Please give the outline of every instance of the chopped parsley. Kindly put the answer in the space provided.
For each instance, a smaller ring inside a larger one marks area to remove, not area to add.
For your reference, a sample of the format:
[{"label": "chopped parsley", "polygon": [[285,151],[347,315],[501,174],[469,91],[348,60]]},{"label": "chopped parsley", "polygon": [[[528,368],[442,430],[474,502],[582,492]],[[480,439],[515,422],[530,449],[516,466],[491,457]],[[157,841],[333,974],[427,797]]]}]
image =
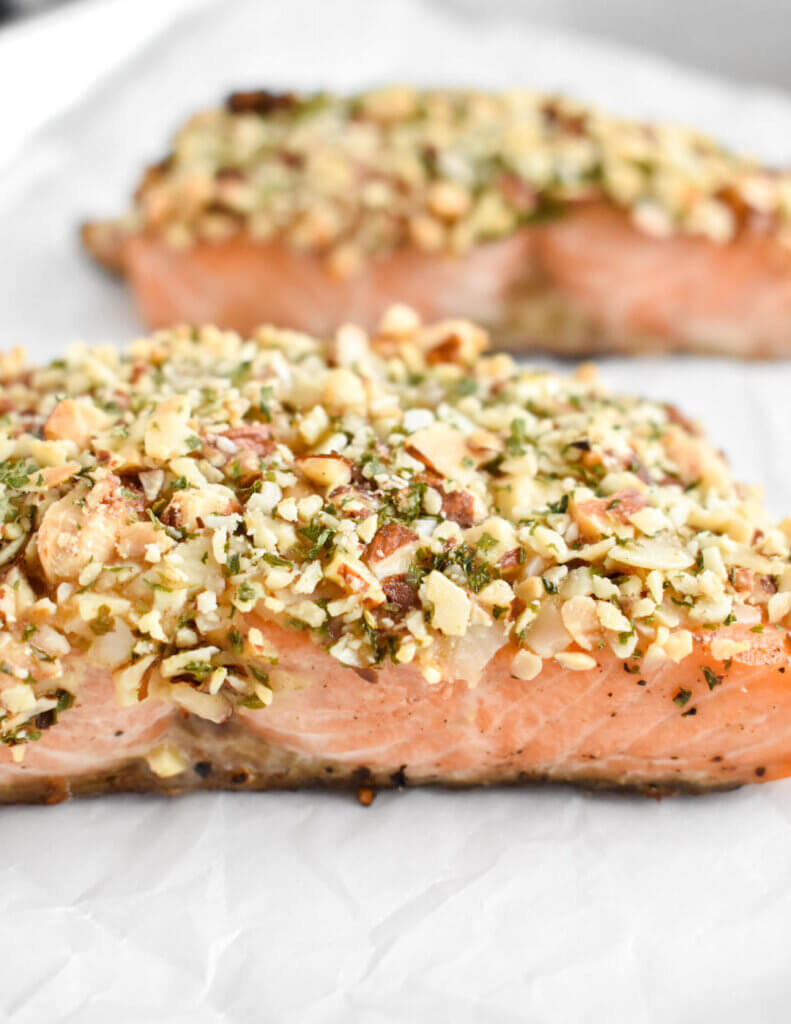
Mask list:
[{"label": "chopped parsley", "polygon": [[527,437],[526,432],[526,420],[518,418],[511,421],[509,434],[505,442],[508,453],[513,456],[519,456],[524,454],[526,450]]},{"label": "chopped parsley", "polygon": [[265,552],[262,557],[267,564],[274,566],[287,567],[292,564],[286,559],[278,555],[269,552]]},{"label": "chopped parsley", "polygon": [[312,561],[323,556],[328,556],[333,552],[335,532],[328,527],[318,518],[314,518],[308,525],[299,529],[301,535],[312,543],[307,553],[307,558]]},{"label": "chopped parsley", "polygon": [[111,613],[109,605],[105,604],[99,606],[96,616],[89,622],[89,626],[92,632],[97,636],[103,635],[112,631],[114,627],[114,619]]},{"label": "chopped parsley", "polygon": [[243,581],[239,586],[237,590],[238,596],[241,601],[246,602],[253,601],[256,597],[258,592],[255,586],[248,581]]}]

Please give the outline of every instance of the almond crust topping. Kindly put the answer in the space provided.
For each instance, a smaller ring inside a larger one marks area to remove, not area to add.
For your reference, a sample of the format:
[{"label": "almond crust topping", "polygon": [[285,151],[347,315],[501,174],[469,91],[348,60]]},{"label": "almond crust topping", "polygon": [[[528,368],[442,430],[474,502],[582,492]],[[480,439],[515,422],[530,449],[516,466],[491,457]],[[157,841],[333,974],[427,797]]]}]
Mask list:
[{"label": "almond crust topping", "polygon": [[[479,650],[511,645],[511,673],[528,684],[549,658],[568,671],[589,671],[606,647],[634,671],[642,658],[680,661],[693,651],[693,637],[704,635],[718,658],[738,658],[745,653],[744,631],[791,618],[790,522],[772,524],[756,491],[735,481],[723,457],[671,406],[608,393],[588,366],[566,378],[485,353],[483,332],[459,321],[423,326],[412,310],[392,309],[373,338],[348,325],[327,341],[264,326],[250,340],[215,328],[175,328],[137,341],[126,351],[76,346],[47,367],[26,368],[19,352],[0,358],[4,413],[0,421],[0,740],[12,745],[36,738],[71,702],[69,659],[86,655],[112,671],[122,705],[153,697],[219,723],[239,705],[265,708],[272,699],[268,672],[278,655],[265,638],[268,621],[310,632],[341,663],[360,668],[415,663],[432,684],[466,645]],[[159,752],[157,771],[175,771],[171,751]]]},{"label": "almond crust topping", "polygon": [[121,220],[85,225],[82,240],[98,261],[113,271],[122,270],[124,237],[131,233],[155,234],[177,248],[243,235],[259,243],[282,239],[295,248],[321,254],[335,274],[352,274],[369,258],[409,245],[428,252],[462,253],[477,243],[505,236],[580,203],[601,200],[623,210],[638,230],[659,238],[681,233],[724,244],[743,231],[769,232],[786,242],[791,214],[791,177],[729,152],[711,140],[676,125],[640,123],[608,116],[571,99],[521,91],[493,94],[392,86],[360,95],[237,93],[221,108],[198,113],[179,130],[168,157],[145,171],[129,215]]}]

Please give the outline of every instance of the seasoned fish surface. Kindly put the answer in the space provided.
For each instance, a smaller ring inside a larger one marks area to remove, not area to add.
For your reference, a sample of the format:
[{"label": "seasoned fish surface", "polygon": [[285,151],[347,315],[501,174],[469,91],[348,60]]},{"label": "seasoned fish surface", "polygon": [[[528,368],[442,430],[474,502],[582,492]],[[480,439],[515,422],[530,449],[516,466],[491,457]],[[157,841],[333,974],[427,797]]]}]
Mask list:
[{"label": "seasoned fish surface", "polygon": [[28,368],[20,351],[0,360],[0,801],[57,800],[74,793],[148,789],[175,793],[199,787],[374,786],[435,783],[457,786],[549,780],[659,792],[724,788],[782,777],[791,771],[791,695],[787,625],[791,606],[790,524],[773,524],[754,490],[735,481],[722,456],[674,406],[609,393],[589,366],[567,377],[517,365],[508,355],[487,354],[485,332],[464,319],[423,324],[413,309],[391,307],[371,336],[348,324],[326,339],[264,326],[248,338],[212,327],[170,329],[136,342],[125,351],[74,347],[48,367]]},{"label": "seasoned fish surface", "polygon": [[703,351],[740,356],[788,356],[791,325],[791,175],[766,168],[682,127],[618,120],[569,99],[524,92],[419,91],[398,85],[353,97],[237,92],[222,109],[198,113],[179,131],[169,157],[145,172],[128,215],[117,221],[89,223],[82,234],[96,259],[128,277],[144,320],[154,328],[177,322],[212,322],[247,333],[264,321],[324,335],[350,319],[372,330],[391,301],[407,301],[427,319],[465,315],[492,329],[499,343],[523,350],[541,348],[561,352]]}]

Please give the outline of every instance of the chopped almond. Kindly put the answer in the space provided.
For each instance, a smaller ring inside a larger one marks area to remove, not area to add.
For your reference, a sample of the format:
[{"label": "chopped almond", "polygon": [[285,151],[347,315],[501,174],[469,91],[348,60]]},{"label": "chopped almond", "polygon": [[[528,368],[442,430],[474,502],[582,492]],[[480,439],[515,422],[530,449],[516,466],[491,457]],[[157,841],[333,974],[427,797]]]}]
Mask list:
[{"label": "chopped almond", "polygon": [[447,636],[463,636],[467,631],[471,608],[471,604],[466,592],[442,574],[432,570],[421,590],[421,598],[424,604],[431,608],[432,625]]},{"label": "chopped almond", "polygon": [[446,478],[462,482],[472,477],[474,468],[464,436],[456,429],[444,423],[438,422],[429,427],[416,431],[408,440],[406,450],[421,461],[431,470]]},{"label": "chopped almond", "polygon": [[405,545],[409,544],[416,539],[416,533],[399,524],[390,522],[379,528],[373,539],[367,546],[365,550],[365,558],[369,563],[383,560]]},{"label": "chopped almond", "polygon": [[304,456],[297,458],[296,463],[299,468],[308,479],[322,486],[326,487],[329,493],[348,484],[351,479],[351,469],[348,460],[341,456],[328,454]]},{"label": "chopped almond", "polygon": [[108,415],[89,401],[67,398],[60,401],[48,418],[44,426],[44,436],[49,440],[66,440],[74,442],[80,448],[86,447],[91,439],[106,430],[112,421]]}]

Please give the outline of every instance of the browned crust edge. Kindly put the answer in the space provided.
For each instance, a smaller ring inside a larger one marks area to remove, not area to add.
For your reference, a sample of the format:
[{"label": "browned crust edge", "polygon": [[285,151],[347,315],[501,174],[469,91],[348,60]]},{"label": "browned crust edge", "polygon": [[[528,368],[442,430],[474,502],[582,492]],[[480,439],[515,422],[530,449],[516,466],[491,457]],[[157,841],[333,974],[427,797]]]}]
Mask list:
[{"label": "browned crust edge", "polygon": [[56,804],[72,798],[120,794],[155,794],[161,796],[176,796],[198,791],[224,791],[313,790],[359,792],[363,790],[377,791],[427,785],[447,790],[465,790],[475,788],[534,786],[546,783],[564,784],[591,791],[638,795],[657,798],[676,795],[700,795],[737,789],[740,784],[731,782],[704,783],[681,778],[661,779],[651,783],[606,781],[594,776],[569,776],[519,772],[512,776],[481,781],[436,779],[412,781],[405,767],[394,773],[371,772],[366,766],[352,767],[334,765],[298,766],[274,772],[256,770],[242,763],[235,767],[218,766],[207,760],[197,761],[179,775],[169,778],[158,778],[143,759],[133,759],[101,772],[74,777],[50,777],[32,780],[0,790],[0,804]]},{"label": "browned crust edge", "polygon": [[98,771],[72,777],[58,776],[23,778],[21,768],[19,781],[0,787],[0,805],[21,804],[56,804],[72,798],[128,793],[176,796],[198,791],[225,791],[312,790],[356,792],[363,799],[380,790],[425,786],[450,790],[565,784],[579,789],[658,798],[682,794],[695,795],[739,789],[744,777],[712,779],[686,778],[680,773],[659,775],[653,780],[605,779],[593,772],[528,772],[503,768],[486,777],[445,778],[440,775],[412,778],[407,764],[396,770],[372,770],[364,765],[350,765],[291,751],[267,741],[236,720],[219,725],[189,715],[179,721],[167,739],[179,748],[189,764],[182,773],[165,779],[154,774],[144,757],[125,758]]}]

